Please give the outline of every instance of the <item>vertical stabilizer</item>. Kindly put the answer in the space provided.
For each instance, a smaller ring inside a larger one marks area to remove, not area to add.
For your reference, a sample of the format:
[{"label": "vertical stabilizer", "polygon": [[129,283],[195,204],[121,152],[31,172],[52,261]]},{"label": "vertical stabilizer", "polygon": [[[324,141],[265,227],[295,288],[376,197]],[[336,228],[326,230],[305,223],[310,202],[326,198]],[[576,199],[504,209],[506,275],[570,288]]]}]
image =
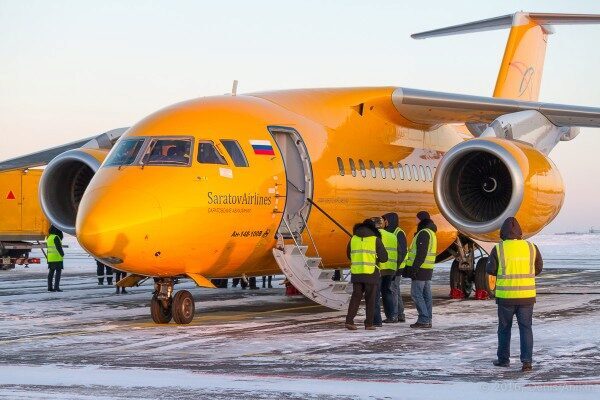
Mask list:
[{"label": "vertical stabilizer", "polygon": [[587,24],[600,23],[600,15],[584,14],[559,14],[518,12],[513,14],[434,30],[415,34],[411,37],[418,39],[500,29],[510,28],[510,32],[493,94],[494,97],[514,99],[525,101],[538,101],[548,36],[553,32],[552,25],[565,24]]}]

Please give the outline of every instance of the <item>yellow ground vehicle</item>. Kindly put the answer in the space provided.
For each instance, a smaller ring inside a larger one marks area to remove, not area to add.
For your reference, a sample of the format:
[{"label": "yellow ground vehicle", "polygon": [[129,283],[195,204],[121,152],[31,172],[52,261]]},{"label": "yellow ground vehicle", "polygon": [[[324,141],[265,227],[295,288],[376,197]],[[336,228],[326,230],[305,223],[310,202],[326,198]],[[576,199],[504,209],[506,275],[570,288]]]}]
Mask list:
[{"label": "yellow ground vehicle", "polygon": [[17,265],[41,263],[39,258],[29,258],[29,254],[32,249],[38,247],[43,247],[43,240],[48,230],[49,224],[41,209],[38,194],[38,184],[42,173],[41,169],[20,169],[16,170],[0,172],[0,269],[11,269]]}]

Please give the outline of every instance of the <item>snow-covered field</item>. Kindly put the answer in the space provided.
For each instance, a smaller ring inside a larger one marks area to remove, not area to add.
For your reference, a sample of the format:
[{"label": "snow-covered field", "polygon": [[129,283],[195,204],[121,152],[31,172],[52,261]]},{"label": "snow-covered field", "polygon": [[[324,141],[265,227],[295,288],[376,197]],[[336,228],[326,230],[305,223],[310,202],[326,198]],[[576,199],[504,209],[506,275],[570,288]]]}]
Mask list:
[{"label": "snow-covered field", "polygon": [[[525,397],[532,399],[599,398],[600,386],[600,235],[564,236],[541,235],[535,238],[549,267],[537,281],[540,287],[534,322],[534,372],[524,376],[519,370],[517,329],[513,329],[513,366],[508,370],[491,367],[496,345],[496,308],[493,301],[455,301],[447,299],[447,267],[436,268],[434,284],[434,329],[414,332],[407,324],[396,324],[373,331],[350,332],[343,329],[343,312],[333,312],[300,297],[285,297],[277,279],[273,289],[255,291],[198,289],[188,282],[178,286],[192,291],[196,300],[197,316],[189,326],[156,326],[151,322],[148,305],[152,289],[149,284],[131,290],[131,295],[115,295],[113,288],[96,285],[94,262],[71,239],[61,293],[50,293],[45,290],[45,266],[35,266],[0,272],[0,398],[16,399],[207,398],[313,398],[342,399],[357,398],[448,399],[483,396],[487,399]],[[408,321],[413,321],[417,313],[406,295]]]}]

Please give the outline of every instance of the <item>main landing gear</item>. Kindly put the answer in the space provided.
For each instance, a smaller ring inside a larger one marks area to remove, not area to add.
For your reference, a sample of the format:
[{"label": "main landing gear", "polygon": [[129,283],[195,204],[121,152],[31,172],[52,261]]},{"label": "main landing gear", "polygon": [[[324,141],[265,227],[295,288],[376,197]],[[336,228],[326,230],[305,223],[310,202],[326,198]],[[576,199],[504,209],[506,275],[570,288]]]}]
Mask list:
[{"label": "main landing gear", "polygon": [[[455,245],[450,252],[455,258],[451,266],[450,275],[450,297],[454,299],[464,299],[468,298],[475,288],[475,299],[480,301],[494,297],[496,276],[487,274],[486,270],[487,258],[477,244],[471,240],[459,237],[457,237]],[[477,250],[479,250],[479,255],[475,255]]]},{"label": "main landing gear", "polygon": [[188,324],[193,320],[195,309],[194,299],[191,293],[186,290],[180,290],[173,297],[173,289],[175,281],[171,278],[155,278],[155,290],[151,302],[151,315],[154,322],[158,324],[167,324],[173,319],[178,324]]}]

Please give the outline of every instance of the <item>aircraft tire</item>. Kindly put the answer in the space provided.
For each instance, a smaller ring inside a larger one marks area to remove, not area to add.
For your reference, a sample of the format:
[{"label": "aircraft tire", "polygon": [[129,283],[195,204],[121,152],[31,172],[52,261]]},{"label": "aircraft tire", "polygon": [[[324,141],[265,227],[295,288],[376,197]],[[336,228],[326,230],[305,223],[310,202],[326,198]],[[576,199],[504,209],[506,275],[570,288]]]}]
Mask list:
[{"label": "aircraft tire", "polygon": [[170,322],[172,318],[172,308],[166,309],[164,308],[162,302],[158,299],[156,295],[153,295],[151,302],[151,315],[154,322],[158,324],[166,324]]},{"label": "aircraft tire", "polygon": [[195,308],[194,300],[192,295],[189,291],[185,290],[181,290],[176,293],[173,299],[172,306],[173,317],[174,321],[178,324],[189,324],[193,320]]},{"label": "aircraft tire", "polygon": [[452,263],[450,273],[450,285],[451,289],[459,289],[464,294],[464,298],[468,298],[472,292],[473,286],[472,281],[469,279],[468,272],[461,271],[459,268],[459,261],[455,259]]},{"label": "aircraft tire", "polygon": [[488,257],[481,257],[478,261],[476,265],[475,272],[475,284],[477,290],[485,290],[490,298],[494,298],[495,292],[495,277],[488,274],[486,270],[486,266]]}]

